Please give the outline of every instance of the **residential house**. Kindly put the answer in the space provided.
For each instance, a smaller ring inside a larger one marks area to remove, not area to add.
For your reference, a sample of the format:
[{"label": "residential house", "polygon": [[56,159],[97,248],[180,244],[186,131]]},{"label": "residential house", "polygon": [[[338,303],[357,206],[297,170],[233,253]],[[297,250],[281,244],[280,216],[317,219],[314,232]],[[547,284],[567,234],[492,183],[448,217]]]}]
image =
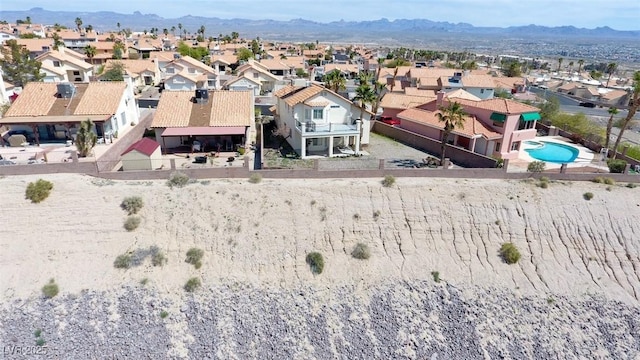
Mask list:
[{"label": "residential house", "polygon": [[105,66],[106,70],[112,67],[114,63],[118,63],[122,64],[127,74],[130,76],[135,87],[143,87],[148,85],[155,86],[159,85],[161,78],[161,74],[157,63],[152,59],[144,59],[132,60],[128,59],[126,60],[108,60]]},{"label": "residential house", "polygon": [[440,90],[447,92],[462,89],[482,99],[492,99],[494,96],[495,84],[491,75],[473,75],[465,73],[456,72],[451,76],[444,76],[439,78]]},{"label": "residential house", "polygon": [[129,81],[113,82],[67,83],[33,82],[27,83],[20,94],[0,121],[0,125],[7,125],[13,130],[26,130],[35,134],[35,141],[39,145],[41,141],[52,142],[65,141],[74,137],[81,122],[88,119],[92,120],[95,125],[94,130],[100,139],[115,137],[140,120],[130,80],[125,79]]},{"label": "residential house", "polygon": [[394,119],[398,119],[398,114],[404,110],[417,107],[436,98],[436,96],[432,91],[428,96],[416,95],[412,95],[396,92],[386,92],[380,102],[380,106],[383,110],[381,117],[390,117]]},{"label": "residential house", "polygon": [[95,46],[95,43],[98,42],[98,34],[94,31],[89,31],[89,32],[82,30],[80,33],[76,30],[65,29],[65,30],[58,31],[56,32],[60,38],[66,48],[83,52],[84,47],[91,45]]},{"label": "residential house", "polygon": [[35,58],[53,49],[54,43],[53,39],[48,38],[42,39],[35,38],[33,39],[21,39],[16,39],[17,44],[29,51],[30,58]]},{"label": "residential house", "polygon": [[252,92],[254,96],[261,96],[261,83],[258,81],[251,78],[244,76],[240,77],[235,77],[225,82],[223,88],[227,90],[236,91],[248,91]]},{"label": "residential house", "polygon": [[211,66],[215,69],[217,73],[221,75],[232,71],[239,66],[238,59],[236,55],[232,54],[220,54],[216,55],[211,55],[210,62]]},{"label": "residential house", "polygon": [[7,40],[12,40],[18,38],[13,32],[11,29],[1,28],[0,29],[0,45],[4,45]]},{"label": "residential house", "polygon": [[45,76],[43,82],[89,82],[90,78],[93,74],[93,66],[84,61],[85,56],[79,53],[61,46],[58,50],[51,50],[35,58],[42,63],[41,69]]},{"label": "residential house", "polygon": [[530,140],[536,137],[535,123],[540,117],[538,108],[508,99],[496,98],[477,101],[460,98],[449,98],[442,90],[438,95],[437,99],[414,108],[405,110],[397,115],[401,120],[400,127],[439,141],[442,137],[443,125],[437,118],[437,114],[441,106],[446,107],[451,102],[457,102],[461,104],[466,114],[463,128],[455,129],[446,141],[452,145],[464,148],[470,151],[484,155],[505,159],[517,159],[523,141]]},{"label": "residential house", "polygon": [[274,91],[277,83],[283,81],[282,77],[274,75],[266,68],[258,62],[250,59],[247,63],[239,66],[236,70],[238,77],[245,77],[251,79],[255,81],[260,82],[261,86],[260,93],[265,94]]},{"label": "residential house", "polygon": [[599,99],[601,103],[611,106],[624,106],[628,105],[629,101],[629,93],[623,90],[615,89],[610,89],[602,88],[597,90],[601,92],[599,95]]},{"label": "residential house", "polygon": [[[296,67],[288,63],[283,59],[271,59],[273,60],[266,59],[262,59],[257,63],[273,75],[274,75],[282,79],[292,76],[296,74]],[[303,66],[300,64],[301,68]]]},{"label": "residential house", "polygon": [[132,44],[128,48],[129,54],[136,54],[138,59],[148,59],[152,52],[161,50],[165,47],[164,40],[159,38],[155,39],[151,37],[140,37],[137,39],[133,40]]},{"label": "residential house", "polygon": [[192,91],[198,88],[202,88],[211,90],[220,89],[218,74],[213,68],[189,56],[177,56],[173,61],[165,66],[164,71],[164,89],[172,91]]},{"label": "residential house", "polygon": [[279,131],[286,132],[285,138],[296,152],[303,158],[311,156],[339,156],[343,154],[360,154],[361,146],[369,143],[370,120],[374,114],[362,109],[340,95],[321,86],[314,84],[307,86],[287,86],[275,92],[277,101],[276,110],[276,123]]},{"label": "residential house", "polygon": [[325,75],[337,69],[344,77],[349,79],[353,79],[357,77],[360,71],[359,64],[325,64],[323,67]]},{"label": "residential house", "polygon": [[194,90],[196,91],[174,91],[162,93],[151,127],[155,130],[156,140],[164,150],[184,147],[191,148],[196,140],[199,145],[201,151],[235,151],[238,146],[246,146],[249,139],[249,134],[255,121],[254,102],[252,93],[248,91],[222,91]]}]

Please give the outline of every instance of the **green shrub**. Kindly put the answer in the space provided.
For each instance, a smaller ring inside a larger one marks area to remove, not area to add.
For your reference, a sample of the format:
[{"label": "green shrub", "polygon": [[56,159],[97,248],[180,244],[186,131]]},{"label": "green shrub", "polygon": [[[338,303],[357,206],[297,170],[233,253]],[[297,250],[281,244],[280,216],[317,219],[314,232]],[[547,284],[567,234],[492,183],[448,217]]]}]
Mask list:
[{"label": "green shrub", "polygon": [[604,181],[605,181],[603,177],[594,177],[596,178],[592,179],[592,182],[597,183],[604,183]]},{"label": "green shrub", "polygon": [[260,183],[262,180],[262,175],[257,173],[252,173],[249,179],[249,181],[250,183],[255,184]]},{"label": "green shrub", "polygon": [[364,260],[369,259],[371,255],[370,249],[369,249],[368,245],[367,245],[363,243],[358,243],[353,250],[351,254],[353,258]]},{"label": "green shrub", "polygon": [[117,256],[114,262],[114,267],[120,269],[127,269],[131,267],[132,256],[129,254],[123,254],[118,256]]},{"label": "green shrub", "polygon": [[141,197],[137,196],[132,196],[124,199],[120,205],[123,210],[127,211],[128,215],[130,215],[137,214],[143,206],[143,201]]},{"label": "green shrub", "polygon": [[41,337],[36,339],[36,346],[37,346],[41,347],[45,345],[46,341],[42,338]]},{"label": "green shrub", "polygon": [[543,177],[540,177],[539,181],[542,182],[548,182],[546,183],[550,182],[550,181],[549,177],[545,176],[541,176]]},{"label": "green shrub", "polygon": [[138,216],[130,216],[125,220],[124,227],[127,231],[132,231],[136,229],[140,224],[141,220]]},{"label": "green shrub", "polygon": [[507,264],[513,264],[518,262],[521,256],[518,250],[513,243],[503,243],[500,249],[500,253],[502,257]]},{"label": "green shrub", "polygon": [[440,275],[439,271],[432,271],[431,274],[433,278],[433,280],[437,283],[441,282],[440,281]]},{"label": "green shrub", "polygon": [[52,298],[56,296],[59,292],[59,288],[54,279],[52,279],[54,278],[50,279],[49,283],[44,286],[43,285],[42,291],[43,295],[47,298]]},{"label": "green shrub", "polygon": [[170,314],[167,311],[164,310],[160,312],[160,316],[163,320],[165,318]]},{"label": "green shrub", "polygon": [[36,182],[32,182],[28,184],[25,195],[26,199],[30,200],[34,203],[39,203],[44,200],[49,196],[51,191],[53,188],[53,184],[50,182],[39,178]]},{"label": "green shrub", "polygon": [[317,274],[321,274],[323,270],[324,266],[324,260],[322,254],[321,254],[317,252],[310,252],[306,257],[306,263],[310,266],[312,273]]},{"label": "green shrub", "polygon": [[540,181],[538,185],[539,187],[544,189],[548,188],[549,184],[549,183],[544,181]]},{"label": "green shrub", "polygon": [[168,260],[164,254],[160,251],[158,251],[154,253],[152,257],[152,265],[155,266],[164,266],[168,261]]},{"label": "green shrub", "polygon": [[633,183],[629,183],[625,186],[628,188],[636,188],[637,186],[637,184]]},{"label": "green shrub", "polygon": [[148,278],[142,278],[144,279],[140,280],[140,284],[144,286],[148,284],[149,280]]},{"label": "green shrub", "polygon": [[185,186],[189,183],[190,179],[189,176],[183,173],[179,172],[173,172],[167,181],[167,185],[171,188],[176,187],[181,188]]},{"label": "green shrub", "polygon": [[590,192],[587,192],[583,194],[583,198],[588,201],[591,200],[594,196],[594,194]]},{"label": "green shrub", "polygon": [[185,262],[194,265],[195,269],[199,269],[202,265],[201,261],[204,255],[204,251],[202,249],[196,248],[190,248],[187,252]]},{"label": "green shrub", "polygon": [[627,164],[628,163],[624,160],[620,159],[611,159],[607,161],[607,164],[611,173],[623,173]]},{"label": "green shrub", "polygon": [[184,287],[184,290],[188,292],[192,292],[201,287],[201,282],[199,278],[193,277],[188,280]]},{"label": "green shrub", "polygon": [[386,175],[382,181],[382,185],[385,187],[390,187],[394,185],[396,180],[394,176],[390,175]]},{"label": "green shrub", "polygon": [[543,172],[546,166],[546,163],[542,161],[534,161],[530,163],[529,162],[527,169],[528,172],[537,173]]},{"label": "green shrub", "polygon": [[604,184],[609,185],[615,185],[615,180],[612,178],[606,177],[608,178],[604,178]]}]

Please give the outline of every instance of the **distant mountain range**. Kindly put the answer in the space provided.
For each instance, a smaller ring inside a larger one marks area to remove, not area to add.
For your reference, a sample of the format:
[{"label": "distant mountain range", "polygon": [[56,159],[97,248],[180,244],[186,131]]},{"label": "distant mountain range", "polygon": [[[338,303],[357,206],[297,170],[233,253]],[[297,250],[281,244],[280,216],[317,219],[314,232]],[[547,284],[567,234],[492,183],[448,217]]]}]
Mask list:
[{"label": "distant mountain range", "polygon": [[392,42],[400,37],[419,38],[431,37],[437,34],[441,36],[454,35],[473,35],[549,38],[587,38],[630,39],[637,40],[640,36],[640,31],[618,31],[605,26],[593,29],[579,28],[572,26],[550,27],[534,25],[506,27],[476,27],[467,23],[440,22],[423,19],[401,19],[390,21],[384,18],[372,21],[337,21],[324,23],[301,19],[294,19],[289,21],[212,18],[195,16],[184,16],[179,18],[167,19],[154,14],[143,14],[137,11],[131,14],[124,14],[112,12],[103,12],[50,11],[39,8],[33,8],[26,11],[1,11],[0,19],[12,22],[30,16],[34,23],[52,24],[56,23],[75,28],[74,18],[81,17],[84,26],[91,24],[97,31],[116,30],[116,24],[120,23],[122,28],[129,28],[136,32],[155,27],[161,32],[163,28],[169,29],[179,23],[192,34],[202,25],[205,25],[207,36],[215,36],[220,33],[227,34],[236,30],[243,37],[252,37],[259,36],[264,39],[281,40],[314,40],[325,41],[350,40],[384,42]]}]

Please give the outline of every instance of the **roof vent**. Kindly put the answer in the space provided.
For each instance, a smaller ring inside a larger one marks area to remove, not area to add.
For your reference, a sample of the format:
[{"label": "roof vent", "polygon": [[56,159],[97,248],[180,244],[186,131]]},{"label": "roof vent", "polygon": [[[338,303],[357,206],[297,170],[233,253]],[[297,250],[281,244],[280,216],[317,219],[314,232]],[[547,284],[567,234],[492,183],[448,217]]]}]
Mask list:
[{"label": "roof vent", "polygon": [[66,99],[71,98],[75,95],[76,91],[76,87],[72,83],[64,82],[65,83],[61,83],[57,84],[57,89],[58,95],[60,98],[64,98]]},{"label": "roof vent", "polygon": [[204,104],[208,103],[209,94],[207,89],[196,89],[195,92],[195,99],[196,103],[200,104]]}]

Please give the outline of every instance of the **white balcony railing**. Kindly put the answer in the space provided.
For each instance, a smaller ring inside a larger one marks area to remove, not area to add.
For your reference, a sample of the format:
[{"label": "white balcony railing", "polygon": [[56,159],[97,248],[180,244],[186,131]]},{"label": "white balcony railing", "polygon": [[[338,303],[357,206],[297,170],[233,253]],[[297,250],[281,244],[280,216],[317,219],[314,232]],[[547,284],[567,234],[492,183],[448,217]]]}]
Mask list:
[{"label": "white balcony railing", "polygon": [[358,129],[357,125],[353,124],[354,125],[335,123],[326,123],[320,124],[310,121],[302,122],[296,119],[296,128],[299,132],[303,134],[308,133],[357,133]]}]

